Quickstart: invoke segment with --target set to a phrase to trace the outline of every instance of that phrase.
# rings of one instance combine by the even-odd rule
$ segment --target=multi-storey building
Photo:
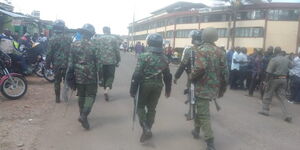
[[[216,43],[219,47],[223,46],[227,49],[238,46],[247,48],[251,51],[255,48],[261,48],[265,49],[269,46],[279,46],[284,50],[288,52],[297,52],[300,47],[300,3],[268,3],[249,5],[243,5],[237,8],[233,14],[233,10],[230,6],[214,7],[207,7],[206,5],[199,3],[178,2],[151,13],[152,16],[133,22],[129,26],[130,43],[134,44],[137,40],[145,43],[146,34],[153,33],[160,33],[164,38],[166,44],[170,44],[174,48],[180,49],[190,45],[189,31],[196,29],[202,29],[208,27],[215,27],[218,31],[219,39]]]

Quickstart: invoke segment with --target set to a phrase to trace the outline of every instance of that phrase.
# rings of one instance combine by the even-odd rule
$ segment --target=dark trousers
[[[293,101],[299,103],[300,103],[300,77],[295,76],[291,76],[291,88],[290,86],[291,94],[291,101]]]
[[[254,92],[256,88],[260,83],[261,77],[257,74],[255,75],[253,75],[251,79],[251,81],[249,87],[249,95],[253,95]]]
[[[103,86],[104,88],[109,87],[111,89],[112,89],[112,85],[114,80],[115,72],[115,65],[103,65]]]
[[[14,62],[18,62],[16,63],[20,64],[21,70],[24,74],[25,71],[27,71],[28,67],[26,62],[24,58],[21,56],[14,54],[7,54],[12,58],[10,59]]]
[[[238,87],[239,72],[239,71],[235,69],[236,70],[232,70],[231,73],[231,79],[230,88],[233,89],[237,89]]]

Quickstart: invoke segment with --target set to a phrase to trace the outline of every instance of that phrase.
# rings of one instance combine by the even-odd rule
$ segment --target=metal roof
[[[180,1],[182,2],[177,2],[175,3],[160,9],[153,12],[150,14],[155,14],[155,15],[166,12],[182,11],[184,11],[194,8],[203,8],[208,7],[205,4],[199,3],[184,2]]]
[[[9,16],[16,18],[30,18],[24,15],[18,14],[11,12],[1,9],[0,8],[0,12],[1,12]]]

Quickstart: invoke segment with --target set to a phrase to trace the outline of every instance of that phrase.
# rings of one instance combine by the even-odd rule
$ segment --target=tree
[[[253,4],[258,4],[265,3],[266,1],[266,0],[214,0],[217,2],[225,3],[223,4],[229,6],[230,10],[230,14],[229,31],[229,37],[231,40],[231,47],[234,47],[235,45],[235,36],[236,20],[237,12],[240,8],[242,5]],[[269,2],[273,1],[271,0],[267,0]],[[231,29],[231,25],[232,23],[232,27]]]

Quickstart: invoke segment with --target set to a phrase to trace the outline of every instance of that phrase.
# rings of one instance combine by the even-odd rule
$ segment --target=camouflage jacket
[[[143,77],[141,82],[145,83],[146,82],[150,82],[158,85],[159,86],[163,86],[162,79],[162,75],[166,76],[171,73],[170,72],[168,59],[164,54],[162,51],[156,51],[155,49],[149,48],[148,47],[148,51],[144,53],[143,53],[139,56],[137,64],[135,70],[134,74],[137,74]]]
[[[216,46],[209,43],[205,43],[199,47],[195,50],[195,65],[193,69],[192,68],[191,79],[195,85],[195,96],[202,98],[209,99],[213,99],[218,97],[219,90],[221,85],[221,81],[227,83],[228,77],[228,72],[226,59],[225,52]]]
[[[100,60],[103,65],[114,65],[119,63],[121,58],[120,59],[119,42],[120,44],[119,39],[115,38],[117,37],[113,35],[109,35],[105,34],[106,35],[103,35],[98,39],[95,40],[95,44],[96,43],[99,50],[98,52],[101,53],[96,55],[98,55]]]
[[[175,74],[175,79],[179,79],[184,71],[185,69],[187,73],[190,73],[191,71],[191,63],[190,65],[191,57],[192,53],[195,53],[191,51],[193,51],[198,47],[192,46],[194,47],[189,47],[185,48],[182,55],[181,62]]]
[[[48,67],[51,63],[53,66],[54,70],[56,69],[63,68],[67,68],[68,58],[68,56],[70,51],[72,40],[72,38],[65,35],[55,35],[49,40],[49,44],[48,51],[46,58],[46,64]]]
[[[73,67],[75,72],[76,83],[79,84],[96,84],[97,82],[97,73],[99,69],[99,60],[97,59],[96,52],[96,47],[93,43],[92,41],[84,40],[80,40],[82,41],[77,41],[72,44],[71,47],[71,51],[69,59],[69,67]]]

